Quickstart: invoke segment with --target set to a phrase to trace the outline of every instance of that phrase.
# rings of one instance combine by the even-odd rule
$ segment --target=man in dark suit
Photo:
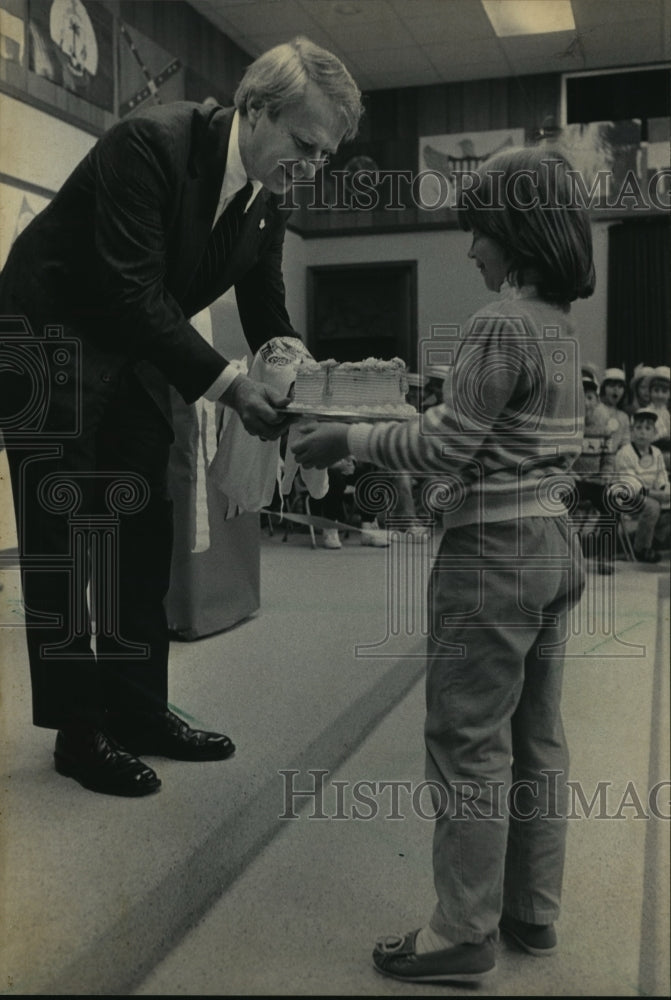
[[[185,760],[225,759],[235,751],[232,741],[222,734],[194,730],[168,709],[167,670],[169,640],[163,600],[168,590],[173,516],[165,479],[172,434],[169,385],[190,403],[203,396],[234,408],[251,434],[275,440],[287,426],[286,402],[240,373],[200,336],[188,319],[234,285],[241,319],[252,352],[275,335],[296,336],[285,309],[282,252],[287,215],[282,199],[295,180],[310,180],[341,141],[357,133],[361,94],[346,69],[334,56],[302,38],[266,52],[249,67],[235,95],[235,109],[183,102],[147,110],[110,128],[73,172],[47,208],[16,238],[0,280],[0,407],[12,478],[21,563],[35,725],[56,729],[55,769],[97,792],[138,796],[158,790],[160,779],[137,755],[154,754]],[[91,637],[90,608],[95,618],[95,649]]]

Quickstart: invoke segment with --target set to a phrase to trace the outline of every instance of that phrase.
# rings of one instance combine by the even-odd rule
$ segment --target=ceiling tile
[[[327,27],[335,25],[377,24],[395,15],[394,10],[387,0],[297,0],[301,7],[311,16]]]
[[[553,59],[560,58],[567,50],[575,48],[575,32],[568,31],[536,36],[510,36],[499,40],[502,49],[510,60],[516,64],[527,60],[535,62],[542,58]]]
[[[369,72],[375,75],[385,71],[408,72],[435,72],[425,52],[415,46],[407,46],[402,48],[369,49],[366,54],[366,61]]]
[[[363,49],[376,51],[383,48],[402,47],[411,47],[415,45],[414,40],[409,38],[407,30],[400,20],[392,15],[375,25],[374,29],[360,30],[353,19],[348,19],[337,22],[330,22],[325,26],[334,39],[345,45],[353,52]]]
[[[231,4],[220,0],[210,0],[210,5],[240,32],[252,34],[261,29],[267,33],[272,31],[289,32],[295,33],[310,20],[304,9],[298,4],[297,0],[255,0],[251,2]]]
[[[664,57],[664,43],[654,25],[647,21],[641,21],[624,24],[612,24],[607,32],[593,31],[582,41],[588,60],[596,59],[613,58],[620,62],[633,63],[655,61]]]
[[[340,47],[330,35],[319,27],[308,30],[293,30],[266,32],[265,26],[261,25],[259,30],[246,36],[255,47],[255,54],[259,54],[278,44],[289,41],[298,34],[305,34],[318,45],[325,47],[349,66],[351,61],[348,53],[345,48]]]
[[[477,40],[467,45],[460,45],[455,38],[438,44],[427,44],[422,47],[433,64],[443,72],[448,71],[451,63],[485,63],[490,62],[500,64],[505,60],[504,53],[497,39]]]
[[[461,81],[499,78],[510,75],[511,71],[509,66],[504,63],[499,63],[489,62],[483,63],[480,62],[476,63],[451,63],[449,70],[449,82],[459,82]],[[445,74],[440,74],[443,81],[446,79]]]
[[[365,89],[426,85],[454,80],[549,72],[572,72],[609,67],[620,67],[671,61],[671,0],[572,0],[580,45],[573,32],[497,40],[479,0],[190,0],[191,4],[252,56],[298,34],[304,34],[341,57]]]
[[[390,0],[399,17],[407,26],[413,38],[419,42],[435,41],[440,42],[447,38],[458,37],[462,42],[469,39],[494,37],[493,29],[479,0],[475,3],[471,0]]]
[[[659,0],[571,0],[577,29],[602,26],[608,24],[649,19],[659,21],[662,13],[663,5]],[[670,0],[664,0],[668,8]]]

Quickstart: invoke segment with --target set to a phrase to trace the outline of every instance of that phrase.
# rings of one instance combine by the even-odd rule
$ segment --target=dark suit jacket
[[[0,312],[26,314],[34,327],[44,323],[64,325],[85,343],[83,381],[89,391],[105,392],[120,368],[132,362],[151,390],[166,379],[189,403],[201,396],[224,368],[227,361],[200,336],[187,320],[234,284],[242,324],[252,352],[273,336],[295,335],[285,308],[281,261],[288,210],[279,209],[279,199],[263,188],[248,211],[236,245],[216,283],[197,299],[189,287],[211,231],[223,181],[233,109],[207,108],[187,101],[147,110],[110,128],[73,172],[49,205],[32,221],[15,242],[0,280]]]

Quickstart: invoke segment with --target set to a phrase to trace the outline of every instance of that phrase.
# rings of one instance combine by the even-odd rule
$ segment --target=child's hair
[[[479,167],[473,187],[461,186],[457,207],[460,225],[465,231],[475,230],[497,241],[512,259],[507,281],[516,286],[535,284],[542,299],[566,305],[578,298],[588,298],[595,288],[591,227],[587,213],[577,197],[568,160],[560,153],[535,147],[502,150]]]
[[[656,374],[650,377],[649,387],[651,391],[656,388],[666,390],[668,391],[670,387],[670,384],[668,379],[662,376],[657,376]]]

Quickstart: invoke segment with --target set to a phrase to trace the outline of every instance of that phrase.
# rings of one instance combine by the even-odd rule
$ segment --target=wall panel
[[[389,209],[387,196],[390,180],[378,187],[379,200],[376,207],[346,211],[340,206],[335,210],[329,182],[329,170],[345,170],[357,156],[371,157],[382,173],[409,171],[414,177],[419,169],[419,138],[423,136],[522,128],[530,137],[549,116],[558,117],[561,81],[557,74],[542,74],[523,78],[487,79],[364,93],[365,114],[358,137],[339,151],[327,169],[323,186],[316,187],[330,209],[308,207],[313,198],[310,191],[300,191],[296,199],[301,208],[292,215],[291,225],[305,237],[362,232],[383,232],[453,227],[457,224],[454,214],[448,210],[426,211],[417,206],[408,185],[403,185],[404,209]]]

